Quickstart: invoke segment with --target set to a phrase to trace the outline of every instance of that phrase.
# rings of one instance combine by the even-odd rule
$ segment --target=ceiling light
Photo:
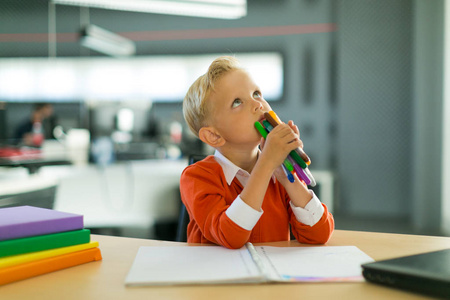
[[[226,19],[236,19],[247,15],[247,7],[246,0],[52,0],[53,3],[57,4],[77,6],[83,6],[107,9],[130,11],[165,14],[202,17]]]
[[[81,34],[80,41],[82,45],[86,47],[105,54],[112,56],[129,56],[135,54],[135,47],[134,43],[130,40],[111,32],[94,25],[88,25],[82,29]]]

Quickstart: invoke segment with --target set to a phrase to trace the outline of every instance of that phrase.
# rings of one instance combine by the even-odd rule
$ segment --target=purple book
[[[81,215],[63,212],[47,209],[29,206],[17,206],[19,207],[0,208],[0,241],[25,237],[47,234],[74,230],[83,229],[83,216]]]

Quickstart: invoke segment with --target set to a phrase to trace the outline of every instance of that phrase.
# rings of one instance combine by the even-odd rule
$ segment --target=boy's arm
[[[332,216],[328,211],[325,205],[321,203],[319,199],[315,196],[313,192],[308,190],[307,186],[300,181],[296,174],[294,174],[295,181],[293,183],[289,181],[279,166],[275,173],[277,179],[284,187],[290,200],[291,225],[293,223],[293,231],[294,235],[299,242],[310,243],[324,243],[328,241],[334,229],[334,220]],[[299,136],[299,131],[292,121],[289,121],[288,124],[295,134]]]
[[[294,235],[299,242],[319,244],[326,243],[331,236],[334,229],[334,221],[332,216],[318,199],[310,193],[306,186],[295,176],[295,182],[291,183],[286,177],[280,166],[290,151],[303,145],[298,136],[298,130],[291,120],[288,124],[281,124],[274,128],[268,135],[259,158],[252,171],[248,183],[241,193],[241,199],[254,209],[260,211],[270,178],[275,174],[280,183],[284,186],[296,213],[295,215],[289,206],[290,219],[293,229]],[[313,210],[317,215],[312,217],[314,224],[308,222],[304,222],[301,218],[297,218],[298,208],[308,212]]]
[[[320,205],[324,208],[324,212],[318,222],[311,226],[298,221],[298,220],[294,213],[290,211],[290,217],[291,229],[293,234],[298,242],[302,243],[313,244],[323,244],[327,242],[331,236],[334,230],[334,220],[332,214],[330,213],[325,205],[321,203]],[[291,210],[293,208],[288,208]]]
[[[312,196],[305,185],[299,180],[296,174],[294,174],[295,181],[293,183],[289,181],[284,172],[282,168],[281,164],[275,165],[275,167],[270,175],[274,174],[279,182],[284,186],[293,204],[297,207],[304,208],[310,201],[313,197]],[[283,123],[276,127],[267,135],[267,139],[271,138],[273,134],[278,127],[283,126],[288,130],[290,130],[292,135],[292,140],[295,142],[291,142],[289,145],[293,144],[298,147],[303,147],[303,142],[299,138],[299,131],[297,126],[296,126],[291,119],[287,124]],[[269,140],[266,141],[262,138],[261,147],[264,154],[268,154],[265,156],[270,160],[276,161],[277,157],[272,157],[273,150],[271,151],[267,149],[268,144]],[[289,153],[283,157],[283,161],[286,158]]]
[[[228,183],[222,181],[218,173],[220,173],[220,167],[216,169],[208,169],[192,165],[184,170],[181,176],[180,185],[180,190],[182,199],[189,213],[191,219],[195,220],[195,228],[188,227],[188,241],[195,243],[209,242],[221,245],[228,248],[241,248],[249,239],[251,231],[241,227],[228,217],[226,212],[230,207],[225,199],[230,198],[224,186]]]
[[[292,183],[282,178],[284,186],[290,201],[290,222],[292,226],[292,230],[294,235],[299,242],[308,243],[321,244],[326,243],[331,236],[334,229],[334,220],[332,215],[328,211],[326,205],[322,204],[315,194],[307,188],[304,184],[300,182],[297,176],[294,176],[295,182]]]
[[[250,177],[245,187],[241,193],[241,198],[244,202],[257,211],[261,211],[261,208],[266,191],[269,183],[275,170],[279,167],[290,152],[291,151],[301,146],[301,142],[288,124],[281,124],[274,128],[268,135],[263,148],[257,161],[250,175]],[[305,199],[305,206],[307,202]]]

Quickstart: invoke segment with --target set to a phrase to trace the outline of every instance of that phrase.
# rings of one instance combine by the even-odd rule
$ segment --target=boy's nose
[[[263,107],[262,103],[258,101],[255,100],[254,103],[254,109],[255,111],[258,110],[262,109]]]

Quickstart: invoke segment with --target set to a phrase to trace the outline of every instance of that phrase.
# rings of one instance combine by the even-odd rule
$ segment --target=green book
[[[90,242],[90,230],[86,229],[82,229],[80,230],[76,230],[44,235],[0,241],[0,257],[15,255],[51,249],[81,244]]]

